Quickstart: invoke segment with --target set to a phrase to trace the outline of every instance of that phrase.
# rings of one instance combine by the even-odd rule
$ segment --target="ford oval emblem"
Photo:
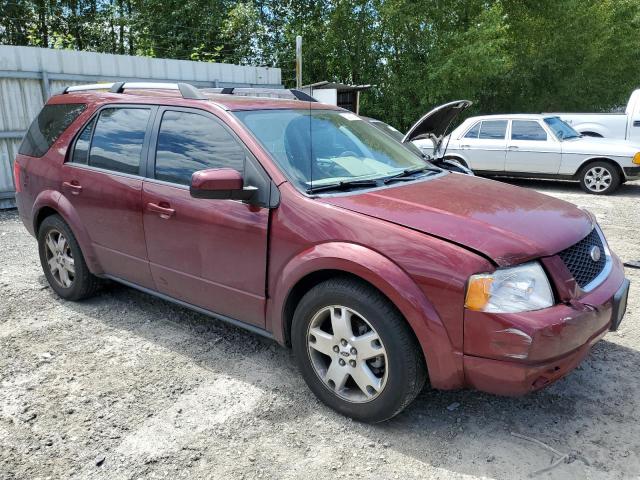
[[[601,251],[599,247],[597,246],[593,246],[590,251],[590,256],[593,261],[593,262],[597,262],[600,260],[601,256]]]

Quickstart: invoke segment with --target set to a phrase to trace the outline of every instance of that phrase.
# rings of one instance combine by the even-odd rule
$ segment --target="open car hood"
[[[404,143],[419,139],[432,138],[437,148],[446,135],[454,119],[465,110],[473,104],[468,100],[458,100],[450,102],[437,107],[427,113],[411,127],[402,140]]]

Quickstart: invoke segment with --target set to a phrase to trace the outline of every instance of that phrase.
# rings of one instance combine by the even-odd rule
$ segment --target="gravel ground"
[[[338,476],[369,479],[458,478],[520,479],[548,466],[559,457],[536,443],[512,435],[511,431],[537,439],[569,457],[565,462],[536,478],[589,479],[640,478],[640,335],[640,270],[626,269],[632,284],[627,315],[618,333],[609,333],[577,370],[549,388],[520,399],[502,398],[471,391],[441,392],[426,389],[406,411],[391,421],[373,426],[356,423],[329,410],[315,399],[297,372],[290,352],[274,343],[116,284],[89,301],[74,303],[61,300],[48,288],[38,262],[35,240],[25,231],[15,211],[0,214],[0,479],[75,478],[132,479],[259,478],[328,478]],[[625,260],[640,259],[638,207],[640,200],[640,181],[625,185],[614,197],[595,197],[581,193],[577,186],[550,182],[513,182],[587,207],[596,214],[613,249]]]

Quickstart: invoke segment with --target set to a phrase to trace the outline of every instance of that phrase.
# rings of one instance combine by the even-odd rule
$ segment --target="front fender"
[[[426,360],[431,384],[434,388],[443,389],[461,388],[464,383],[462,357],[461,353],[454,351],[445,328],[437,312],[420,289],[404,270],[387,258],[379,253],[357,244],[338,242],[329,242],[314,246],[292,258],[275,277],[277,279],[267,306],[267,327],[281,344],[285,342],[286,321],[284,311],[287,299],[294,286],[307,275],[324,270],[339,270],[359,277],[376,287],[400,310],[414,332],[420,344]]]
[[[39,194],[34,203],[32,212],[33,225],[32,227],[35,233],[35,223],[41,209],[47,207],[54,209],[64,220],[70,227],[79,245],[85,260],[90,271],[95,274],[101,274],[103,271],[98,261],[91,243],[90,238],[74,206],[70,203],[68,199],[58,192],[50,190],[45,190]]]

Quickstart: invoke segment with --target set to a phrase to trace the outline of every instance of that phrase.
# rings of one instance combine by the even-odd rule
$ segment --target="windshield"
[[[578,138],[582,135],[575,130],[568,124],[562,120],[558,117],[548,117],[543,120],[552,130],[558,139],[563,140],[574,138]]]
[[[407,170],[430,165],[390,137],[382,134],[374,127],[354,114],[346,111],[324,110],[279,109],[269,110],[238,111],[234,113],[257,138],[286,174],[301,188],[307,191],[312,188],[357,180],[380,180]],[[362,184],[371,186],[370,182]]]

